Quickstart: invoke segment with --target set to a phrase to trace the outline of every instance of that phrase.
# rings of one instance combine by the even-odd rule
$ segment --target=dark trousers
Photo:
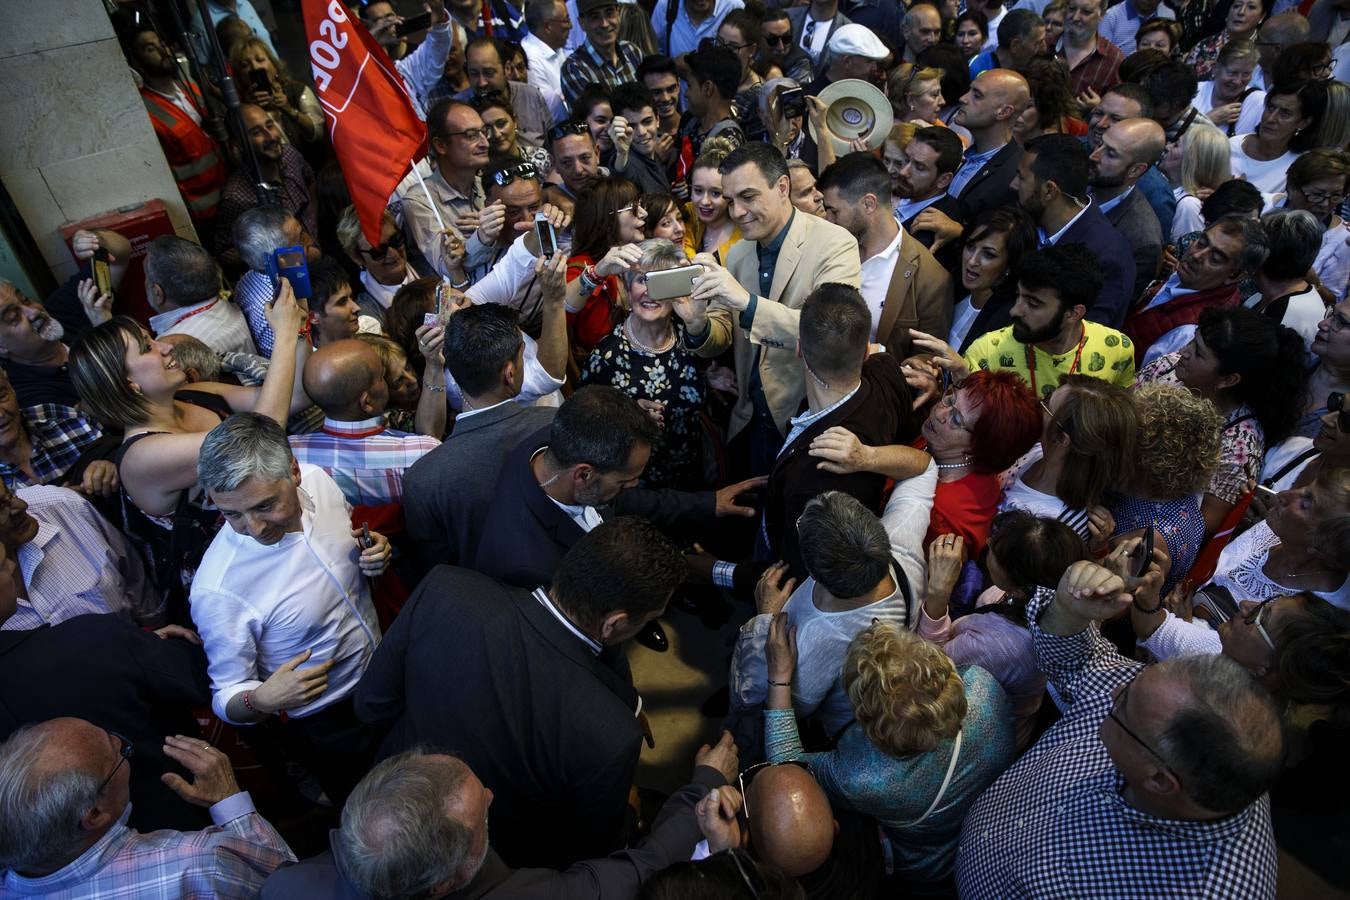
[[[375,753],[383,736],[383,730],[359,721],[354,714],[352,692],[342,699],[309,716],[287,718],[284,723],[273,721],[260,726],[240,728],[241,734],[262,758],[276,761],[278,756],[298,763],[316,778],[335,810],[340,810],[350,792],[373,765]]]

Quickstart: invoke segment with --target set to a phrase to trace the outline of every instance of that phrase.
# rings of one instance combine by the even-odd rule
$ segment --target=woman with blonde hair
[[[705,140],[701,154],[692,167],[689,176],[691,197],[685,212],[686,225],[683,238],[684,249],[691,257],[701,252],[712,252],[719,262],[724,264],[730,247],[742,239],[740,228],[730,219],[728,202],[722,192],[722,177],[718,166],[735,147],[725,138],[715,137]]]
[[[1169,240],[1173,243],[1183,236],[1204,229],[1205,224],[1201,209],[1203,200],[1218,186],[1231,179],[1231,154],[1228,141],[1219,129],[1202,126],[1189,127],[1179,139],[1168,143],[1157,166],[1172,186],[1177,205]]]
[[[309,87],[289,76],[283,65],[264,41],[255,36],[236,41],[230,52],[230,68],[244,98],[259,105],[273,115],[291,144],[298,146],[320,140],[324,134],[324,115],[315,95]]]
[[[925,126],[932,125],[944,125],[939,115],[945,104],[941,87],[942,69],[921,66],[911,63],[903,63],[891,73],[887,83],[887,92],[897,121],[921,123]]]
[[[856,715],[830,752],[808,753],[802,748],[793,707],[791,685],[796,669],[796,640],[785,613],[773,618],[766,645],[769,691],[765,712],[765,750],[770,763],[805,762],[832,802],[876,819],[892,842],[895,871],[913,882],[937,882],[951,873],[961,826],[968,806],[1015,758],[1015,741],[1010,700],[992,675],[975,665],[958,669],[943,650],[896,622],[876,622],[852,639],[843,665],[842,683]]]

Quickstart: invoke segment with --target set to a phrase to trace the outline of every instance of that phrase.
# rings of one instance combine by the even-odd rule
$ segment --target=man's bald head
[[[987,81],[991,92],[999,101],[1016,107],[1019,113],[1030,100],[1030,87],[1024,76],[1012,69],[992,69],[980,76],[982,80]]]
[[[828,799],[808,770],[796,765],[772,765],[761,770],[747,788],[746,804],[750,814],[751,840],[756,857],[762,862],[779,868],[794,878],[816,871],[826,862],[832,849],[836,826]]]
[[[975,79],[969,92],[961,98],[956,120],[977,136],[977,146],[982,143],[981,138],[994,138],[990,143],[1003,143],[1011,136],[1012,124],[1025,108],[1030,99],[1030,88],[1025,78],[1014,70],[997,68],[983,72]]]
[[[1122,147],[1126,149],[1132,162],[1151,165],[1157,161],[1166,146],[1166,136],[1163,127],[1153,119],[1143,118],[1130,118],[1113,125],[1108,131],[1120,138]]]
[[[1120,188],[1135,184],[1159,157],[1165,145],[1165,131],[1154,119],[1130,118],[1118,122],[1103,131],[1100,143],[1089,156],[1091,186],[1098,190]]]
[[[1276,59],[1285,47],[1310,40],[1310,24],[1304,16],[1295,11],[1288,11],[1270,17],[1261,26],[1257,34],[1256,41],[1260,64],[1268,80],[1272,77],[1271,69]]]
[[[306,363],[303,372],[303,389],[328,417],[344,421],[356,421],[383,413],[389,400],[382,362],[376,352],[368,343],[354,339],[343,339],[315,350]]]

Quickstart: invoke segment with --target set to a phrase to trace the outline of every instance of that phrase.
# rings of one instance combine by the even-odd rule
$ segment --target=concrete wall
[[[63,224],[153,198],[164,200],[178,234],[195,239],[195,234],[101,0],[0,0],[0,10],[7,10],[0,39],[0,176],[59,282],[75,272],[75,264],[57,229]]]

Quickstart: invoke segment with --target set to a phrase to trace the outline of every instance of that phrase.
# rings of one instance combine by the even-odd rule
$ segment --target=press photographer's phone
[[[429,29],[432,23],[432,16],[430,12],[427,12],[406,18],[403,21],[398,27],[397,32],[400,36],[406,36]]]
[[[798,87],[784,90],[779,95],[779,104],[781,116],[786,119],[801,117],[805,116],[805,98],[803,89]]]
[[[94,282],[100,294],[111,297],[113,293],[113,288],[109,261],[111,256],[106,249],[100,247],[95,251],[91,265]]]
[[[279,291],[281,286],[280,279],[284,278],[289,281],[297,299],[309,300],[311,292],[305,249],[302,245],[275,249],[269,259],[269,272],[275,289]]]
[[[703,273],[703,267],[697,263],[670,269],[647,273],[645,277],[648,296],[655,300],[668,300],[687,296],[692,292],[694,280]]]
[[[546,259],[553,256],[557,249],[556,233],[554,227],[543,212],[536,212],[534,220],[535,233],[540,249],[540,256]]]

